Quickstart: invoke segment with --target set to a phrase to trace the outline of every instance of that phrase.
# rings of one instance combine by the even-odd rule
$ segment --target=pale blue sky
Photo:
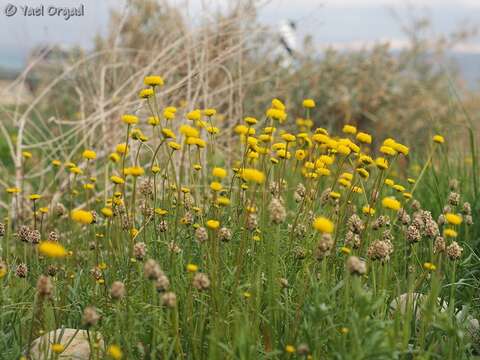
[[[389,8],[394,8],[405,14],[406,2],[401,0],[261,0],[266,4],[261,6],[259,16],[261,21],[275,27],[281,20],[290,19],[298,21],[300,35],[313,34],[316,44],[351,47],[380,40],[391,40],[394,45],[402,46],[404,38],[398,25],[389,14]],[[3,50],[0,54],[0,64],[8,62],[8,56],[19,57],[19,52],[23,54],[36,45],[43,43],[78,44],[84,47],[88,47],[96,33],[105,31],[108,20],[109,9],[114,6],[121,6],[122,0],[0,0],[0,46]],[[417,0],[413,2],[418,13],[427,14],[432,18],[435,32],[446,33],[454,29],[457,24],[468,22],[480,26],[480,0]],[[35,6],[40,4],[62,6],[75,6],[79,4],[85,4],[86,13],[84,17],[74,17],[67,21],[61,18],[54,18],[47,16],[34,18],[21,16],[18,11],[14,17],[5,17],[4,8],[9,3],[19,6],[29,5]],[[190,14],[197,14],[202,8],[202,3],[212,4],[212,0],[169,0],[184,6],[188,2]],[[480,52],[480,37],[463,46],[465,49]],[[214,6],[228,6],[228,0],[216,0]]]

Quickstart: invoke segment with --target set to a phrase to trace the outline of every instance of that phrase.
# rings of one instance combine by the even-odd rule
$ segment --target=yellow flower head
[[[176,142],[175,142],[172,141],[167,143],[168,146],[175,151],[175,150],[179,150],[181,149],[181,145]]]
[[[198,267],[196,264],[189,263],[188,265],[187,263],[186,269],[188,272],[193,273],[197,272],[199,268]]]
[[[393,148],[389,146],[384,145],[380,147],[380,152],[386,155],[393,156],[397,154],[397,151]]]
[[[147,123],[152,126],[156,126],[160,124],[160,119],[156,116],[150,116],[149,118],[148,116]]]
[[[51,241],[42,241],[39,245],[38,249],[41,254],[52,258],[62,258],[66,256],[67,252],[63,246],[57,242]]]
[[[316,217],[313,223],[313,227],[318,231],[322,233],[332,233],[334,229],[334,225],[333,222],[328,219],[324,217]]]
[[[392,197],[384,197],[382,201],[382,205],[386,208],[396,211],[397,211],[400,209],[401,205],[399,201]]]
[[[59,343],[55,343],[51,344],[52,353],[58,354],[62,353],[65,349],[64,345]]]
[[[106,217],[111,217],[113,216],[113,212],[111,208],[109,207],[105,207],[101,209],[101,213]]]
[[[257,123],[257,119],[252,117],[245,117],[244,120],[247,124],[251,125],[255,125]]]
[[[129,151],[128,150],[126,143],[121,143],[116,146],[115,151],[120,154],[125,154]]]
[[[116,345],[110,345],[107,350],[107,355],[109,356],[115,360],[121,360],[123,356],[123,353],[120,347]]]
[[[212,169],[212,174],[214,177],[223,178],[227,176],[227,171],[225,169],[218,167],[216,167]]]
[[[162,77],[157,75],[149,75],[151,76],[146,76],[144,79],[144,84],[150,86],[162,86],[164,85],[164,81]]]
[[[375,213],[375,209],[369,206],[365,206],[362,208],[362,212],[367,215],[373,216]]]
[[[357,130],[357,128],[355,126],[346,124],[345,126],[344,124],[342,131],[347,134],[352,134],[352,135],[356,134]]]
[[[444,228],[443,235],[446,237],[455,238],[459,235],[458,234],[455,230],[450,228],[446,228],[445,230]]]
[[[432,263],[428,262],[426,262],[423,264],[423,268],[428,271],[434,271],[436,270],[436,266]]]
[[[22,156],[26,159],[30,159],[32,157],[32,153],[27,151],[23,151],[22,154]]]
[[[96,152],[92,150],[86,150],[82,153],[82,157],[89,160],[93,160],[96,159]]]
[[[11,188],[7,188],[6,191],[7,193],[11,194],[15,194],[20,192],[21,190],[17,187],[9,187]]]
[[[124,184],[124,179],[119,176],[114,175],[110,177],[110,180],[115,184]]]
[[[201,111],[197,109],[190,112],[186,114],[187,119],[192,121],[196,121],[200,120],[202,116]]]
[[[124,175],[130,175],[136,177],[141,176],[144,174],[144,170],[143,168],[138,166],[133,166],[135,167],[129,167],[124,169]]]
[[[137,116],[129,114],[125,114],[124,116],[123,114],[121,118],[124,123],[130,125],[137,124],[139,120]]]
[[[211,229],[214,230],[218,229],[220,225],[220,222],[217,220],[211,220],[213,219],[206,221],[206,226]]]
[[[314,108],[316,105],[314,100],[312,99],[307,99],[303,100],[303,104],[302,102],[303,107],[308,108]]]
[[[388,167],[388,162],[385,158],[381,157],[378,157],[375,161],[376,166],[380,169],[383,170],[387,169]]]
[[[209,117],[215,116],[217,112],[216,109],[210,108],[208,108],[204,110],[205,115]]]
[[[433,140],[434,142],[439,144],[443,144],[444,142],[445,141],[443,136],[439,135],[435,135],[433,138]]]
[[[215,192],[221,191],[223,187],[221,183],[215,181],[210,184],[210,186],[211,190]]]
[[[153,96],[154,94],[154,93],[153,89],[149,88],[144,89],[140,90],[139,94],[139,98],[143,99],[147,99]]]
[[[292,345],[286,345],[285,347],[285,351],[290,354],[296,353],[295,352],[296,350],[294,346]]]
[[[59,160],[54,160],[53,159],[52,164],[54,167],[59,167],[61,165],[61,161]]]
[[[460,225],[462,222],[462,218],[459,214],[447,213],[446,215],[445,213],[445,218],[448,223],[452,225]]]
[[[109,158],[112,162],[117,163],[119,160],[120,162],[120,156],[116,153],[111,153],[109,156]]]
[[[285,104],[284,106],[283,102],[276,98],[274,98],[271,103],[273,108],[279,110],[284,111],[285,109]]]
[[[41,199],[42,196],[39,194],[31,194],[29,197],[30,200],[35,201]]]
[[[372,136],[369,134],[363,132],[359,132],[356,137],[360,142],[368,144],[371,144],[372,140]]]
[[[265,177],[264,173],[256,169],[248,168],[244,169],[240,172],[240,174],[241,178],[246,181],[251,182],[262,183],[265,181]]]
[[[93,214],[89,211],[82,210],[80,209],[76,209],[71,212],[71,218],[76,222],[83,224],[90,224],[92,223],[94,219]]]

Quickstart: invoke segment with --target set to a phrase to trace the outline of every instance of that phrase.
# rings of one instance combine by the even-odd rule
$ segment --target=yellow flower
[[[215,116],[217,112],[216,110],[212,108],[209,108],[204,110],[205,115],[209,117]]]
[[[395,184],[393,180],[389,178],[388,178],[384,180],[384,183],[388,186],[393,187]]]
[[[159,166],[152,166],[151,170],[152,172],[152,173],[156,174],[160,172],[160,170],[161,170]]]
[[[120,162],[120,156],[116,153],[111,153],[109,156],[109,158],[112,162],[117,163],[119,160]]]
[[[286,352],[291,354],[295,353],[296,350],[294,346],[292,345],[286,345],[285,350]]]
[[[58,354],[62,353],[65,349],[64,345],[59,343],[53,343],[52,345],[51,343],[51,348],[54,353]]]
[[[214,167],[212,170],[212,174],[214,177],[223,178],[227,176],[227,171],[225,169],[218,167]]]
[[[121,120],[125,123],[131,125],[139,123],[137,122],[139,121],[137,116],[128,114],[124,114],[126,115],[122,115]]]
[[[40,209],[39,207],[39,212],[44,214],[48,213],[49,208],[47,207],[41,207]]]
[[[380,169],[383,170],[387,169],[388,167],[388,162],[385,158],[381,157],[378,157],[375,161],[376,166]]]
[[[255,125],[257,123],[257,119],[252,117],[245,117],[244,120],[247,124],[251,125]]]
[[[318,217],[314,220],[313,227],[318,231],[324,233],[332,233],[334,229],[334,225],[333,222],[328,219],[324,217]]]
[[[63,246],[57,242],[51,241],[42,241],[39,245],[38,249],[40,253],[48,257],[55,258],[62,258],[66,256],[67,252]]]
[[[32,157],[32,153],[27,151],[23,151],[22,154],[22,156],[26,159],[30,159]]]
[[[135,228],[131,228],[133,229],[130,229],[130,235],[133,237],[131,238],[135,238],[138,235],[139,231],[139,230]]]
[[[399,192],[404,192],[406,190],[405,187],[399,184],[396,184],[392,186],[393,189]]]
[[[433,141],[436,143],[443,144],[444,142],[445,141],[443,136],[439,135],[435,135],[433,138]]]
[[[119,360],[122,359],[123,355],[123,353],[119,346],[115,345],[110,345],[107,350],[107,354],[115,360]]]
[[[193,273],[197,272],[199,268],[198,267],[196,264],[189,263],[186,267],[186,270],[191,273]]]
[[[219,197],[216,201],[218,205],[224,206],[228,206],[230,203],[230,199],[226,197]]]
[[[181,149],[181,145],[175,142],[172,141],[167,143],[168,146],[175,151],[175,150],[179,150]]]
[[[409,178],[407,179],[408,183],[413,184],[417,181],[416,180],[412,178]]]
[[[117,153],[122,154],[126,154],[128,151],[127,145],[125,143],[121,143],[116,146],[116,149],[115,149]]]
[[[140,90],[139,94],[139,98],[143,99],[147,99],[152,96],[154,95],[154,93],[153,89],[149,88],[144,89]]]
[[[370,156],[362,154],[362,155],[359,156],[359,160],[362,164],[367,165],[369,165],[373,163],[373,159]]]
[[[196,121],[200,120],[202,115],[200,110],[197,109],[197,110],[192,111],[188,113],[187,114],[186,116],[188,120],[195,121]]]
[[[395,143],[392,147],[398,152],[406,156],[409,152],[409,148],[408,147],[404,145],[399,143]]]
[[[410,199],[414,196],[412,194],[408,192],[405,192],[402,194],[404,198],[409,199]]]
[[[445,237],[449,237],[454,238],[458,236],[458,234],[455,230],[450,228],[445,228],[447,229],[444,229],[443,233]]]
[[[138,166],[133,166],[135,167],[129,167],[124,169],[124,175],[130,175],[136,177],[140,176],[144,174],[144,170],[142,167]]]
[[[366,169],[362,168],[357,168],[356,170],[362,178],[368,179],[369,175],[369,173]]]
[[[93,185],[95,184],[87,183],[83,185],[84,189],[87,190],[93,190],[95,186]]]
[[[447,213],[446,215],[445,213],[445,218],[449,224],[454,225],[460,225],[462,222],[462,218],[460,215],[451,213]]]
[[[159,208],[155,208],[155,213],[161,216],[165,215],[169,212],[167,210]]]
[[[300,161],[304,160],[306,156],[306,152],[304,150],[300,149],[295,152],[295,158]]]
[[[355,126],[346,124],[345,126],[344,124],[342,131],[347,134],[352,134],[352,135],[356,134],[357,130]]]
[[[175,133],[170,129],[168,128],[163,128],[162,131],[163,136],[166,138],[170,138],[175,139],[176,137]]]
[[[343,254],[348,255],[351,253],[351,249],[347,247],[342,247],[340,250]]]
[[[156,126],[160,124],[160,119],[158,117],[154,116],[150,116],[149,118],[148,116],[147,123],[152,126]]]
[[[371,206],[365,206],[362,208],[362,212],[367,215],[373,216],[375,213],[375,209],[370,207]]]
[[[19,193],[21,190],[17,187],[9,187],[11,188],[7,188],[6,191],[7,193],[12,194]]]
[[[30,200],[35,201],[41,199],[42,196],[39,194],[31,194],[29,197]]]
[[[69,171],[74,174],[79,175],[77,174],[82,174],[83,172],[79,167],[75,166],[74,166],[70,168]]]
[[[401,205],[399,201],[392,197],[384,197],[382,201],[382,205],[386,208],[397,211],[400,209]]]
[[[223,188],[221,183],[215,181],[210,184],[210,186],[211,190],[217,192],[222,190],[222,188]]]
[[[124,184],[124,179],[119,176],[114,175],[110,177],[110,180],[115,184]]]
[[[89,211],[82,210],[80,209],[76,209],[71,212],[71,218],[76,222],[83,224],[90,224],[92,223],[94,219],[93,214]]]
[[[105,207],[101,209],[101,213],[106,217],[111,217],[113,216],[113,212],[111,208],[107,207]]]
[[[329,198],[330,197],[333,199],[337,199],[341,197],[341,194],[337,192],[333,191],[332,190],[329,194]]]
[[[179,129],[180,133],[186,136],[187,137],[192,137],[196,138],[199,137],[199,131],[195,128],[188,125],[181,125]]]
[[[52,163],[53,166],[58,167],[62,164],[61,163],[60,160],[53,160]]]
[[[285,109],[285,104],[284,106],[283,102],[276,98],[274,98],[271,103],[273,108],[277,109],[278,110],[284,111]]]
[[[206,226],[211,229],[214,230],[218,229],[219,225],[220,227],[220,222],[216,220],[211,220],[213,219],[206,221]]]
[[[151,76],[146,76],[144,79],[144,83],[145,85],[154,86],[162,86],[164,85],[164,81],[162,77],[161,76],[149,75]]]
[[[165,109],[163,113],[164,118],[167,120],[173,120],[175,117],[175,112],[172,112]]]
[[[382,154],[393,156],[397,154],[396,150],[389,146],[384,145],[380,147],[380,152],[384,153]]]
[[[432,263],[428,262],[426,262],[423,264],[423,268],[428,271],[434,271],[436,270],[436,266]]]
[[[246,181],[254,182],[259,183],[259,184],[264,182],[265,178],[265,177],[264,173],[258,170],[250,168],[245,168],[247,169],[243,169],[240,173],[241,178]]]
[[[357,140],[358,140],[363,143],[370,144],[371,144],[372,140],[372,136],[369,134],[363,132],[359,132],[356,136]]]
[[[314,108],[316,105],[314,100],[312,99],[307,99],[303,100],[303,104],[302,102],[303,107],[308,108]]]

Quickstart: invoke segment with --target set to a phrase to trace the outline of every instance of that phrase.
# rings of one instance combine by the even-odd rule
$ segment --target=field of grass
[[[478,290],[478,175],[474,138],[467,154],[452,146],[448,134],[436,134],[420,153],[392,138],[376,138],[374,131],[346,124],[340,133],[330,133],[314,115],[322,110],[321,99],[307,99],[299,104],[286,104],[275,98],[270,107],[243,119],[232,131],[223,127],[216,110],[162,106],[163,78],[148,75],[139,94],[148,116],[131,113],[119,116],[115,125],[123,135],[107,153],[99,153],[94,138],[72,158],[49,160],[41,182],[29,183],[28,177],[6,188],[1,197],[7,208],[2,214],[0,272],[0,359],[59,359],[76,352],[74,341],[65,341],[66,328],[84,336],[84,359],[289,359],[463,359],[475,357],[480,349]],[[23,151],[19,174],[24,174],[45,154]],[[233,138],[226,151],[222,139],[226,136]],[[294,120],[292,110],[305,115]]]

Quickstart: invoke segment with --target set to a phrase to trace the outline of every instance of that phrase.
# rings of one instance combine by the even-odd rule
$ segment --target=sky
[[[394,9],[401,14],[407,14],[407,2],[399,0],[261,0],[263,4],[260,8],[259,20],[275,28],[285,19],[297,21],[299,39],[307,34],[313,35],[315,43],[320,47],[329,45],[341,48],[356,48],[382,40],[389,40],[396,47],[404,46],[405,40],[398,23],[392,17],[390,11]],[[57,43],[65,45],[79,45],[86,48],[90,46],[95,35],[106,31],[110,8],[124,6],[124,0],[0,0],[0,62],[0,66],[18,63],[35,45]],[[433,30],[437,33],[449,33],[460,23],[465,24],[480,25],[480,0],[417,0],[409,2],[414,5],[416,14],[426,14],[433,20]],[[72,17],[67,21],[60,17],[44,16],[39,17],[25,16],[21,13],[21,6],[76,6],[85,5],[85,15],[81,17]],[[218,7],[226,6],[229,0],[169,0],[184,7],[188,7],[190,15],[198,15],[204,3]],[[463,45],[460,50],[480,53],[480,36]],[[14,16],[6,17],[5,10],[9,3],[19,8]]]

